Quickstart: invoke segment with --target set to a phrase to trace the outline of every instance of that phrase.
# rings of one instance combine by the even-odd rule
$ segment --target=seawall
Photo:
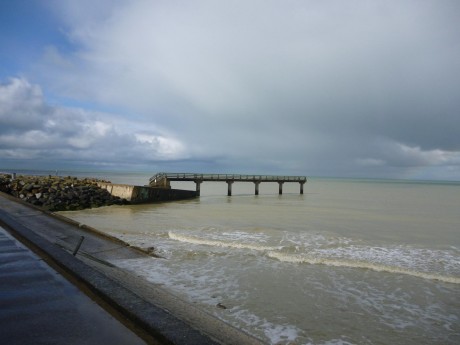
[[[108,191],[111,195],[116,196],[129,201],[134,204],[142,203],[179,200],[188,199],[197,197],[197,192],[195,191],[164,188],[154,188],[146,186],[139,186],[98,182],[98,186]]]

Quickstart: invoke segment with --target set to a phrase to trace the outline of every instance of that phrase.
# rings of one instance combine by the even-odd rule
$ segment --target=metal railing
[[[272,182],[306,182],[307,178],[304,176],[291,176],[269,175],[254,175],[232,174],[209,174],[187,173],[169,173],[161,172],[151,177],[149,181],[151,185],[160,183],[165,180],[174,181],[242,181],[255,182],[259,181]]]

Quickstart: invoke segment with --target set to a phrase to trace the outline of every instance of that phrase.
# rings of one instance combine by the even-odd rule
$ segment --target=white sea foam
[[[353,345],[354,343],[341,339],[332,339],[323,343],[323,345]]]
[[[236,327],[249,327],[255,329],[269,339],[269,344],[295,344],[299,337],[299,334],[303,332],[296,326],[284,324],[284,325],[272,323],[263,318],[252,313],[248,310],[235,310],[232,314],[233,320],[238,320],[237,322],[233,321],[232,324]]]
[[[278,247],[268,246],[262,245],[258,243],[247,243],[235,241],[229,241],[213,239],[206,239],[198,237],[190,236],[185,235],[172,232],[169,232],[169,238],[178,241],[192,244],[231,248],[244,249],[254,250],[259,251],[272,251],[278,249]]]
[[[268,257],[276,259],[283,262],[298,263],[304,263],[316,265],[317,264],[321,264],[329,266],[338,267],[357,268],[373,270],[379,272],[385,272],[410,275],[426,279],[437,280],[449,283],[460,284],[460,277],[444,275],[418,271],[410,269],[367,261],[351,260],[340,258],[332,258],[303,254],[289,254],[273,251],[267,253]]]
[[[265,242],[271,238],[267,235],[267,234],[259,232],[255,233],[251,233],[244,231],[234,231],[230,232],[226,231],[227,232],[218,233],[219,237],[223,237],[236,241],[246,241],[248,240],[261,242]]]
[[[460,260],[452,251],[430,250],[405,246],[383,247],[374,247],[363,245],[353,245],[350,239],[335,237],[329,237],[321,235],[309,234],[308,238],[299,238],[284,235],[281,241],[269,237],[265,234],[250,233],[239,231],[218,233],[214,232],[192,236],[171,231],[167,234],[170,239],[184,243],[224,248],[231,248],[251,250],[265,252],[268,257],[284,262],[296,263],[319,264],[336,267],[342,267],[368,269],[379,272],[385,272],[409,275],[431,280],[437,280],[449,283],[460,284],[460,273],[458,269]],[[276,246],[267,244],[276,242],[281,245]]]

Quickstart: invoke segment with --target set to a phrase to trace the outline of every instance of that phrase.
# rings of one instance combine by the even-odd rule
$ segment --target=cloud
[[[413,147],[400,143],[390,143],[385,146],[384,154],[387,158],[387,162],[393,166],[413,167],[432,166],[460,166],[460,151],[447,151],[438,149],[430,150],[423,150],[417,146]]]
[[[460,172],[455,173],[460,143],[458,132],[460,125],[460,45],[458,40],[460,7],[458,1],[338,1],[183,1],[100,1],[96,6],[88,0],[77,1],[52,1],[50,9],[62,23],[61,29],[73,49],[62,49],[51,42],[44,48],[43,59],[34,65],[32,73],[47,92],[58,99],[75,100],[95,109],[115,109],[117,120],[112,124],[108,114],[87,110],[63,109],[77,116],[61,114],[66,121],[56,119],[59,107],[46,104],[42,95],[36,95],[35,114],[56,114],[48,117],[58,133],[65,133],[65,147],[91,159],[103,153],[95,147],[115,147],[122,152],[117,157],[130,157],[129,150],[145,157],[194,162],[199,169],[251,172],[358,176],[403,176],[406,170],[418,165],[448,167],[450,176],[460,179]],[[50,135],[51,129],[42,126],[41,131]],[[32,116],[28,126],[37,129]],[[97,131],[96,121],[103,123]],[[185,162],[179,169],[187,169]],[[106,154],[105,159],[116,159]]]
[[[359,158],[355,160],[357,164],[365,167],[369,166],[373,167],[374,166],[383,166],[387,163],[385,161],[381,159],[371,158]]]
[[[58,107],[46,104],[40,86],[30,84],[26,79],[13,78],[0,86],[0,98],[2,106],[0,112],[0,157],[6,158],[56,160],[75,160],[89,165],[103,162],[107,163],[122,162],[126,164],[144,164],[155,161],[185,158],[183,146],[181,142],[171,137],[164,136],[152,127],[137,123],[120,118],[113,114],[102,113],[75,108]]]
[[[32,86],[24,79],[12,78],[9,83],[4,84],[0,84],[0,120],[2,125],[0,128],[0,134],[14,129],[23,130],[32,129],[41,125],[41,117],[48,111],[47,107],[43,104],[43,96],[41,90],[38,86]]]

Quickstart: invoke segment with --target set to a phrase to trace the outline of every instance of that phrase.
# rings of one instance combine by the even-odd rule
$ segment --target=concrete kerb
[[[82,262],[66,251],[54,245],[31,230],[13,219],[7,212],[0,210],[0,222],[20,240],[36,251],[45,255],[56,265],[75,278],[125,317],[160,341],[166,344],[217,344],[217,342],[181,321],[161,308],[155,306],[141,298],[115,281]],[[78,223],[69,220],[72,224]]]

